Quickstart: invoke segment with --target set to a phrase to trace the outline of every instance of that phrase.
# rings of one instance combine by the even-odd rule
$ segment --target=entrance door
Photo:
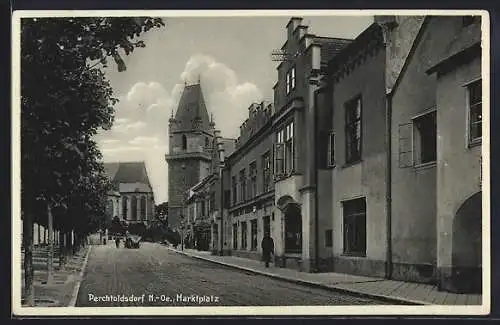
[[[265,234],[269,234],[271,236],[270,222],[270,218],[269,216],[265,216],[263,219],[264,233]]]

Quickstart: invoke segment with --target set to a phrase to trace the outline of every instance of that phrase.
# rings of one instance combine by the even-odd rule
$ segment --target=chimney
[[[303,19],[304,18],[298,17],[291,17],[287,25],[286,26],[288,34],[288,39],[290,39],[292,35],[295,30],[301,23]]]
[[[307,33],[308,31],[308,26],[306,25],[299,25],[297,28],[297,32],[298,40],[302,39]]]

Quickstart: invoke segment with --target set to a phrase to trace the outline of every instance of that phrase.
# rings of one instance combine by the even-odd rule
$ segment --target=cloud
[[[184,70],[181,74],[181,79],[189,83],[195,82],[200,78],[202,88],[209,112],[214,114],[214,118],[217,126],[225,137],[237,137],[239,133],[239,126],[248,117],[248,107],[254,102],[260,102],[262,99],[262,93],[256,85],[248,82],[242,82],[238,80],[236,72],[229,67],[209,56],[201,54],[197,54],[190,57],[185,66]]]
[[[111,130],[102,132],[97,136],[105,161],[145,161],[150,179],[155,192],[155,198],[158,204],[168,199],[168,167],[165,161],[165,155],[168,151],[169,138],[168,133],[168,121],[171,115],[176,109],[184,87],[184,82],[195,83],[200,77],[202,89],[208,110],[214,115],[216,125],[226,137],[238,137],[240,124],[248,117],[248,106],[253,102],[262,101],[262,93],[255,84],[239,80],[235,71],[226,65],[207,55],[199,54],[192,56],[188,59],[182,72],[179,77],[179,81],[168,86],[155,81],[140,81],[132,85],[126,93],[118,95],[120,100],[115,109],[115,121]]]

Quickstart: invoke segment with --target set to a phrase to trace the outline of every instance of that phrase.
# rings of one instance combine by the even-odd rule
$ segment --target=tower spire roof
[[[195,128],[195,125],[199,125],[202,130],[209,130],[210,117],[208,113],[200,84],[195,84],[193,85],[185,85],[184,89],[179,102],[175,117],[179,124],[179,129],[184,130],[190,130]]]

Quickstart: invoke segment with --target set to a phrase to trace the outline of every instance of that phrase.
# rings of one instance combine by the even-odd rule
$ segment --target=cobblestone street
[[[384,302],[289,283],[195,259],[175,253],[158,244],[142,243],[140,249],[115,248],[114,245],[94,246],[89,257],[86,274],[80,288],[76,306],[104,307],[109,306],[265,306],[288,305],[351,305],[384,304]],[[139,301],[122,301],[135,296]],[[107,295],[119,301],[108,301]],[[103,298],[107,301],[95,301]],[[197,301],[189,301],[193,299],[200,299]]]

